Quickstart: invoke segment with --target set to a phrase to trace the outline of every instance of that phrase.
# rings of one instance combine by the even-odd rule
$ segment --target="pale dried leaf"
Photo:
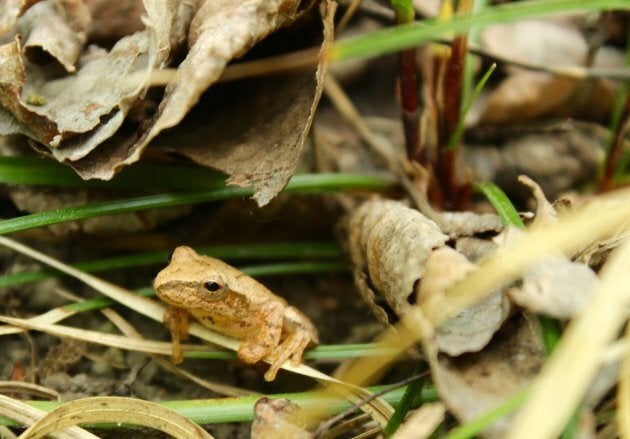
[[[154,144],[190,158],[197,163],[215,168],[229,175],[228,183],[240,186],[254,186],[254,198],[260,206],[267,204],[287,184],[295,169],[321,95],[327,64],[322,61],[316,71],[308,71],[226,85],[205,97],[178,126],[157,138]],[[167,96],[159,107],[164,109],[148,138],[170,125],[169,118],[180,121],[180,101],[194,98],[190,103],[197,103],[199,89],[189,86],[196,80],[187,69],[200,68],[198,59],[191,57],[191,66],[181,65],[176,76],[180,75],[187,83],[167,87]],[[217,51],[214,32],[210,32],[204,24],[189,56],[197,56],[196,51]],[[324,21],[324,41],[322,51],[330,44],[333,36],[332,27],[333,10],[329,6]],[[215,61],[208,61],[203,67],[210,70]],[[278,26],[281,22],[274,19],[269,25]],[[278,2],[269,2],[264,8],[270,8]],[[254,1],[242,6],[252,8]],[[291,11],[295,6],[292,2],[288,2]],[[221,71],[225,63],[220,61]]]
[[[544,351],[540,337],[540,329],[535,321],[521,318],[509,322],[506,326],[483,351],[458,358],[439,357],[433,356],[429,358],[433,378],[439,394],[449,410],[462,424],[470,422],[489,411],[497,407],[520,390],[527,387],[544,362]],[[497,438],[504,437],[510,422],[508,416],[500,419],[484,432],[484,437]]]
[[[489,295],[477,303],[462,310],[456,315],[440,325],[435,331],[435,336],[438,348],[442,352],[455,356],[468,352],[476,352],[484,348],[509,315],[510,308],[509,302],[499,290]],[[465,278],[468,273],[477,267],[468,261],[464,255],[449,247],[443,247],[432,252],[425,263],[425,275],[420,284],[419,297],[419,303],[425,303],[429,301],[440,301],[445,291],[455,283]]]
[[[630,260],[630,240],[625,240],[611,257],[600,273],[601,279],[597,290],[591,297],[583,312],[572,321],[564,332],[560,342],[534,384],[532,393],[512,425],[508,438],[554,437],[560,434],[575,408],[580,402],[601,365],[601,359],[608,344],[616,338],[628,318],[628,306],[630,306],[630,290],[627,283]],[[607,218],[624,213],[624,204],[618,204],[615,209],[611,209],[603,216]],[[546,416],[553,411],[554,417]],[[542,423],[537,421],[544,418],[546,422]],[[626,215],[624,224],[628,225]]]
[[[33,439],[40,438],[59,430],[82,423],[101,423],[105,422],[126,423],[145,426],[162,431],[176,438],[186,439],[193,438],[212,438],[212,436],[195,423],[171,409],[155,403],[138,399],[106,396],[79,399],[71,401],[52,411],[31,426],[20,437],[24,439]]]
[[[26,0],[0,0],[0,36],[4,33],[9,31],[15,24],[20,14],[22,8],[26,2]]]
[[[172,53],[177,51],[183,44],[187,38],[188,30],[194,14],[199,6],[200,0],[191,0],[182,2],[178,0],[144,0],[144,4],[146,11],[146,16],[144,20],[150,26],[155,29],[158,49],[156,64],[159,68],[166,66],[170,60]]]
[[[560,319],[566,319],[571,318],[582,311],[598,285],[598,278],[591,268],[584,264],[570,261],[563,255],[559,256],[550,256],[535,264],[524,273],[522,286],[507,289],[506,293],[515,303],[533,312],[543,314]]]
[[[483,106],[482,122],[491,124],[519,122],[544,116],[557,117],[581,116],[600,119],[604,115],[609,113],[617,88],[611,80],[591,80],[585,81],[557,76],[539,72],[530,72],[514,69],[512,73],[492,92]],[[535,20],[526,20],[512,24],[498,25],[486,28],[482,34],[482,43],[490,52],[512,60],[542,66],[552,65],[571,66],[582,66],[587,58],[588,47],[584,37],[578,30],[549,21]],[[623,67],[623,54],[610,48],[599,49],[594,62],[594,67]]]
[[[422,277],[425,271],[424,264],[430,253],[436,248],[442,247],[449,238],[440,231],[436,224],[417,211],[407,207],[400,203],[387,200],[373,200],[365,203],[353,212],[348,220],[348,244],[354,268],[366,272],[373,285],[385,299],[390,307],[400,316],[409,309],[409,298],[414,292],[415,285]]]
[[[300,439],[308,439],[313,437],[311,433],[306,430],[308,419],[301,408],[287,399],[272,399],[264,397],[257,401],[254,407],[254,418],[251,429],[251,439],[264,439],[274,437],[280,437]]]
[[[142,0],[119,0],[115,1],[107,0],[84,0],[84,2],[89,9],[92,18],[92,22],[89,31],[89,39],[92,41],[97,40],[115,41],[129,35],[142,30],[144,26],[141,20],[141,16],[146,11]]]
[[[478,144],[464,149],[464,160],[473,171],[475,180],[492,181],[505,191],[518,196],[522,199],[530,196],[517,181],[519,175],[524,174],[535,180],[542,188],[547,196],[552,199],[558,197],[561,193],[590,181],[596,177],[597,169],[603,161],[604,155],[600,147],[609,136],[607,130],[596,129],[594,125],[572,124],[547,133],[516,135],[497,145],[483,146]]]
[[[469,237],[490,232],[497,233],[503,230],[503,223],[498,215],[489,213],[481,214],[469,211],[464,212],[443,212],[440,216],[443,222],[441,225],[443,232],[453,239],[463,237]]]
[[[403,425],[402,424],[391,439],[421,439],[430,437],[434,430],[444,421],[445,415],[445,407],[443,403],[430,403],[422,405],[419,409],[412,412]]]
[[[580,65],[584,62],[588,48],[583,36],[578,30],[551,21],[535,20],[524,20],[513,23],[495,25],[487,27],[481,32],[480,41],[483,46],[492,53],[516,61],[541,65]]]
[[[24,425],[30,425],[45,416],[46,412],[35,408],[26,403],[0,394],[0,413],[1,415],[14,420]],[[57,439],[98,439],[98,437],[78,427],[71,427],[61,432],[55,433],[51,433],[51,436]]]
[[[477,263],[495,252],[498,247],[496,243],[490,240],[471,237],[463,237],[456,240],[455,249],[464,255],[469,260],[474,263]]]
[[[21,60],[18,41],[0,47],[0,104],[11,113],[14,119],[28,128],[15,131],[33,131],[31,138],[46,145],[58,160],[76,160],[83,157],[118,129],[131,106],[144,89],[143,82],[149,75],[155,59],[155,43],[151,32],[146,31],[127,37],[119,41],[106,56],[92,59],[80,67],[76,75],[51,80],[40,70],[34,69],[27,72]],[[11,126],[3,118],[0,132],[11,132]],[[135,71],[144,77],[131,82],[126,79]],[[98,127],[94,133],[85,137],[73,137],[80,133],[86,133]],[[27,103],[36,97],[37,105]],[[67,146],[63,141],[68,138]]]
[[[90,22],[90,17],[88,9],[81,1],[73,0],[60,1],[56,0],[41,1],[30,7],[18,21],[18,32],[22,35],[24,43],[23,47],[24,55],[33,63],[47,62],[52,56],[67,72],[72,73],[76,71],[76,64],[86,39],[86,32]]]
[[[526,186],[531,190],[536,202],[536,208],[535,217],[531,225],[532,228],[545,226],[551,224],[556,224],[558,220],[557,218],[558,214],[552,204],[547,199],[540,185],[526,175],[520,175],[518,179],[520,183]]]
[[[204,2],[192,20],[189,36],[190,49],[185,59],[179,66],[173,79],[166,88],[165,95],[152,124],[138,143],[138,148],[142,147],[163,130],[177,125],[198,101],[202,93],[219,78],[228,62],[243,55],[255,44],[263,38],[291,20],[293,11],[300,5],[298,0],[249,0],[245,1],[221,0]]]
[[[172,344],[168,342],[144,339],[137,339],[125,336],[81,329],[68,326],[45,323],[42,323],[33,319],[19,319],[0,315],[0,321],[12,325],[28,329],[38,330],[53,335],[96,344],[127,350],[164,355],[170,355],[172,351]],[[213,349],[208,345],[202,345],[182,344],[182,351],[205,351]]]

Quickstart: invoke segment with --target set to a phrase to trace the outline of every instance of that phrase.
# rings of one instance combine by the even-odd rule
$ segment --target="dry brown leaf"
[[[143,0],[119,0],[115,1],[107,0],[84,0],[84,2],[89,9],[92,18],[92,22],[89,31],[89,39],[100,41],[115,41],[126,36],[142,30],[144,26],[141,20],[141,16],[145,11]]]
[[[606,80],[592,80],[587,81],[558,77],[547,73],[523,71],[515,69],[490,95],[484,105],[481,122],[492,124],[521,122],[545,116],[558,117],[583,116],[600,119],[610,112],[617,88],[614,82]],[[588,47],[583,35],[576,29],[567,27],[551,21],[529,20],[512,24],[498,25],[486,28],[482,34],[482,43],[490,52],[502,57],[517,61],[541,66],[552,65],[572,66],[586,63]],[[593,66],[600,67],[623,67],[623,54],[610,48],[603,48],[598,52]]]
[[[467,352],[477,352],[485,347],[509,315],[510,309],[509,302],[499,290],[487,296],[479,302],[462,310],[456,315],[443,323],[435,330],[434,334],[439,351],[444,352],[452,356],[457,356]],[[418,303],[422,304],[431,301],[441,301],[445,291],[457,282],[465,278],[468,273],[476,269],[475,265],[468,261],[465,256],[453,249],[445,246],[432,252],[425,263],[425,274],[420,284]]]
[[[375,294],[370,285],[374,287],[383,297],[391,309],[399,316],[407,312],[410,306],[410,296],[414,294],[416,285],[425,272],[424,264],[430,253],[436,248],[443,246],[449,238],[440,231],[436,224],[414,209],[409,208],[398,202],[387,200],[373,200],[363,204],[353,212],[346,221],[348,249],[352,260],[355,283],[364,299],[382,323],[390,324],[386,311],[375,300]]]
[[[611,257],[601,271],[601,282],[582,313],[575,318],[566,329],[560,342],[534,383],[532,393],[516,418],[507,437],[511,439],[523,439],[533,437],[555,437],[561,433],[562,429],[582,399],[589,385],[602,365],[601,360],[609,343],[616,339],[620,330],[628,319],[628,306],[630,306],[630,290],[627,283],[630,260],[630,241],[625,240]],[[608,218],[624,212],[624,204],[611,208],[604,217]],[[545,415],[553,412],[555,416],[549,417]],[[626,215],[624,225],[628,224]],[[538,421],[546,418],[546,422]]]
[[[499,406],[510,397],[527,386],[542,366],[545,356],[539,329],[536,320],[519,317],[510,321],[485,349],[480,352],[456,358],[430,356],[429,359],[433,378],[440,397],[452,414],[463,424],[472,421],[489,411]],[[503,437],[509,425],[509,419],[505,416],[493,424],[484,433],[484,437]]]
[[[9,31],[15,24],[20,14],[22,9],[26,2],[26,0],[0,0],[0,35]]]
[[[506,293],[514,303],[536,313],[541,313],[555,318],[564,319],[573,317],[582,310],[597,285],[598,280],[594,271],[588,266],[580,262],[572,262],[563,254],[549,256],[535,263],[524,272],[521,286],[506,289]],[[530,228],[532,230],[558,223],[558,214],[552,204],[548,201],[539,185],[528,177],[521,175],[519,181],[531,189],[536,201],[536,212]],[[514,235],[520,235],[516,230],[511,230],[512,238],[520,239]]]
[[[171,59],[174,52],[180,49],[185,42],[188,35],[188,31],[194,14],[197,10],[199,6],[200,0],[189,0],[184,2],[177,0],[144,0],[144,4],[146,11],[144,22],[155,29],[156,35],[158,52],[157,56],[156,65],[159,68],[166,66]]]
[[[462,237],[456,240],[455,249],[460,252],[470,261],[476,263],[491,255],[491,254],[495,252],[498,246],[494,242],[490,240],[471,237]]]
[[[160,106],[159,118],[140,143],[146,142],[165,128],[181,122],[177,127],[166,132],[155,140],[155,145],[190,158],[197,163],[217,169],[230,175],[227,183],[242,186],[254,186],[254,198],[260,206],[267,204],[288,182],[296,167],[301,149],[306,139],[322,90],[327,64],[322,61],[316,71],[308,71],[226,85],[205,97],[182,122],[183,116],[192,104],[197,102],[204,85],[217,79],[224,66],[227,49],[214,40],[222,35],[196,17],[192,25],[198,27],[196,40],[187,59],[179,68],[172,86],[167,87],[167,95]],[[263,9],[276,7],[288,7],[289,15],[282,20],[288,20],[297,6],[296,2],[287,2],[282,6],[277,2],[248,1],[237,8],[239,15],[254,9],[254,3],[267,3]],[[323,50],[331,43],[333,35],[332,22],[334,12],[332,7],[328,7],[324,21],[324,37]],[[269,32],[284,22],[277,18],[268,18],[269,24],[253,26],[252,32]],[[220,50],[221,56],[215,60],[206,57],[219,56],[213,52]],[[226,32],[236,32],[226,23]],[[214,11],[201,9],[198,15]],[[244,41],[248,48],[254,41]],[[196,78],[202,74],[209,76],[202,78]],[[253,33],[247,38],[255,38]]]
[[[0,46],[0,103],[4,110],[0,115],[0,134],[23,133],[45,145],[58,160],[78,160],[86,155],[115,132],[120,126],[133,103],[143,90],[143,81],[130,82],[126,79],[135,72],[143,72],[144,80],[147,79],[155,60],[154,37],[151,32],[142,32],[122,39],[106,55],[93,58],[81,65],[76,75],[53,79],[45,74],[43,70],[27,67],[21,59],[19,40]],[[89,132],[87,136],[76,135]]]
[[[405,422],[396,431],[392,439],[421,439],[430,437],[434,430],[444,421],[445,415],[445,407],[443,403],[427,403],[411,413]]]
[[[565,319],[573,317],[583,310],[598,284],[598,278],[591,268],[582,263],[569,261],[563,254],[559,256],[550,256],[532,266],[524,273],[522,286],[507,289],[506,294],[517,304],[533,312],[543,314],[560,319]]]
[[[265,439],[275,437],[279,437],[301,439],[308,439],[313,437],[311,433],[306,430],[308,419],[301,408],[287,399],[272,399],[264,397],[256,402],[254,406],[254,418],[251,429],[251,439]]]
[[[138,399],[106,396],[78,399],[67,403],[52,411],[29,427],[20,437],[24,439],[35,439],[44,437],[48,434],[82,423],[98,423],[106,422],[135,424],[153,428],[164,432],[176,438],[188,439],[193,438],[212,438],[212,436],[196,424],[173,410],[151,402]]]
[[[76,71],[76,64],[86,39],[86,32],[90,22],[90,14],[83,2],[75,0],[47,0],[38,2],[29,8],[18,21],[18,33],[21,34],[24,42],[23,47],[24,54],[31,62],[44,64],[52,58],[56,60],[66,71],[72,73]]]
[[[35,408],[30,405],[0,394],[0,413],[1,415],[14,420],[24,425],[29,425],[44,417],[47,413]],[[98,437],[78,427],[71,427],[63,431],[56,433],[51,433],[51,436],[57,439],[98,439]]]
[[[457,238],[474,236],[479,234],[498,233],[503,230],[503,223],[498,215],[489,213],[480,214],[470,211],[465,212],[443,212],[440,216],[442,220],[441,228],[443,232],[453,239]]]
[[[600,147],[609,134],[590,125],[575,124],[567,127],[536,134],[516,132],[498,145],[483,146],[479,144],[463,149],[464,160],[473,171],[474,179],[484,181],[492,181],[511,195],[511,200],[515,195],[521,197],[530,195],[517,181],[518,176],[524,174],[536,181],[543,189],[546,195],[552,199],[557,197],[563,192],[580,185],[593,180],[604,156]]]

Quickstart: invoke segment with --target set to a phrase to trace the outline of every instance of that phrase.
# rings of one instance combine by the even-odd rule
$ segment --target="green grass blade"
[[[228,187],[218,189],[190,191],[147,196],[136,198],[99,203],[83,206],[79,206],[38,213],[10,219],[0,222],[0,235],[58,223],[106,215],[139,211],[149,209],[222,200],[235,197],[251,196],[254,191],[250,188]],[[366,190],[375,191],[387,189],[391,184],[391,180],[385,178],[372,176],[348,174],[305,174],[294,176],[286,187],[285,192],[316,193],[323,193],[352,190]]]
[[[485,26],[498,23],[514,21],[537,17],[546,17],[552,14],[594,10],[628,9],[628,0],[526,0],[485,8],[481,11],[470,16],[457,18],[452,21],[427,20],[420,23],[401,25],[352,38],[340,40],[334,45],[329,54],[330,60],[342,60],[360,57],[371,57],[395,52],[422,44],[433,39],[441,38],[449,34],[455,34],[465,32],[473,26]]]
[[[484,194],[488,199],[496,210],[504,224],[507,226],[514,226],[523,229],[525,228],[524,224],[514,206],[506,195],[498,186],[491,182],[480,182],[474,184],[475,188]]]
[[[231,422],[245,422],[253,420],[253,406],[261,396],[246,396],[235,398],[217,398],[209,399],[160,402],[164,406],[171,408],[189,419],[200,424],[209,424]],[[348,409],[352,404],[343,398],[325,395],[320,392],[303,392],[266,395],[271,399],[286,398],[298,405],[309,413],[314,413],[324,415],[332,415]],[[414,402],[415,407],[421,403],[434,402],[438,400],[437,392],[432,388],[424,388],[422,392]],[[383,395],[383,399],[395,406],[399,403],[407,387],[394,390]],[[28,403],[41,410],[49,412],[59,407],[63,403],[50,401],[29,401]],[[0,425],[9,426],[15,426],[19,424],[4,417],[0,417]],[[368,388],[372,392],[377,392],[383,389],[383,385],[378,387]],[[105,427],[116,427],[116,424],[109,424]]]
[[[407,388],[399,404],[394,413],[389,420],[383,431],[386,437],[392,436],[403,422],[405,418],[412,406],[417,394],[421,393],[422,388],[425,383],[423,377],[410,383]],[[423,373],[427,368],[427,363],[424,361],[420,361],[416,366],[413,375],[417,375]]]
[[[493,63],[483,76],[475,87],[471,95],[465,104],[462,111],[456,128],[451,137],[447,146],[447,149],[456,149],[460,139],[464,131],[466,115],[467,115],[475,100],[496,68],[496,63]]]
[[[126,168],[110,181],[92,180],[83,181],[71,168],[49,159],[28,157],[14,157],[6,156],[0,158],[0,183],[12,184],[43,185],[71,188],[99,188],[133,190],[161,189],[166,190],[181,190],[204,189],[223,187],[226,176],[216,171],[202,167],[143,163]]]
[[[297,258],[338,258],[342,255],[341,250],[336,243],[328,242],[297,242],[293,243],[247,244],[199,247],[197,250],[199,253],[226,260]],[[110,270],[121,269],[165,263],[172,249],[171,250],[157,251],[112,257],[75,264],[73,266],[82,271],[95,273]],[[59,275],[59,272],[52,270],[35,270],[0,276],[0,288],[31,283]],[[293,272],[298,271],[302,273],[314,272],[320,272],[326,267],[322,265],[310,267],[305,263],[301,265],[293,264],[286,268],[287,272]],[[340,263],[331,262],[329,267],[330,271],[338,271]],[[282,270],[283,264],[274,264],[269,270]]]

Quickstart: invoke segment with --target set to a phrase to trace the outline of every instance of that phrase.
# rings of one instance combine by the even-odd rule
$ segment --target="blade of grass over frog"
[[[245,422],[253,420],[253,407],[260,396],[244,396],[235,398],[220,398],[196,400],[185,400],[161,402],[159,404],[172,409],[189,419],[200,424],[208,424],[232,422]],[[328,415],[338,413],[349,408],[351,404],[342,398],[322,394],[322,392],[299,392],[267,395],[272,399],[286,398],[308,411],[315,411],[320,412],[324,410]],[[437,393],[434,388],[423,388],[421,394],[417,395],[414,406],[439,400]],[[29,401],[28,405],[36,408],[45,412],[49,412],[59,407],[61,403],[50,401]],[[383,395],[383,399],[392,405],[397,405],[405,392],[406,386]],[[19,424],[0,415],[0,425],[15,426]],[[375,393],[382,390],[384,386],[370,387],[368,390]],[[113,425],[105,425],[106,428]]]
[[[165,305],[140,296],[130,291],[92,275],[78,270],[27,246],[6,237],[0,235],[0,245],[7,247],[65,273],[73,277],[114,300],[156,321],[161,322],[166,309]],[[345,383],[303,364],[296,366],[286,361],[282,368],[289,371],[313,378],[328,386],[336,392],[341,394],[351,402],[358,403],[372,396],[369,392],[360,387]],[[213,331],[196,322],[190,322],[189,333],[211,343],[234,351],[238,349],[239,341]],[[367,404],[360,407],[382,426],[385,426],[393,411],[392,407],[382,398],[374,398]]]
[[[73,207],[38,213],[10,219],[0,222],[0,235],[58,223],[106,215],[139,211],[155,208],[207,202],[252,195],[254,191],[250,188],[226,187],[219,189],[161,194]],[[392,184],[391,180],[373,176],[346,174],[305,174],[294,176],[286,187],[285,192],[308,193],[324,193],[354,190],[364,190],[377,191],[387,189]]]
[[[518,228],[525,229],[525,226],[517,211],[507,196],[498,186],[491,182],[480,182],[474,184],[475,188],[484,194],[488,199],[496,210],[504,224],[507,226],[513,226]]]
[[[496,68],[497,64],[493,63],[475,87],[462,109],[458,124],[449,141],[447,149],[453,149],[457,148],[460,139],[465,127],[465,120],[468,113],[474,102],[485,85],[487,81]]]
[[[206,189],[222,187],[227,176],[207,168],[190,166],[142,163],[126,168],[110,181],[94,180],[83,180],[70,168],[50,159],[27,157],[14,157],[6,156],[0,158],[0,183],[13,184],[42,185],[72,188],[100,188],[129,190],[130,189],[147,190],[145,189],[180,190]]]
[[[473,26],[484,26],[492,24],[515,21],[530,18],[577,11],[596,10],[628,9],[628,0],[591,0],[587,2],[583,0],[532,0],[511,3],[485,8],[481,11],[470,16],[457,18],[451,21],[426,20],[422,22],[393,27],[352,38],[338,40],[333,46],[328,56],[331,61],[345,60],[357,57],[372,57],[394,52],[420,45],[433,39],[440,38],[450,33],[461,33]]]

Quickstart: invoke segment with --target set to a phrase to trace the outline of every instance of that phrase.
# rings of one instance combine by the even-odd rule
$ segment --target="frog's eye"
[[[218,278],[212,278],[204,281],[201,285],[205,292],[205,296],[207,300],[221,300],[227,295],[228,291],[226,284],[222,279]]]
[[[204,283],[204,287],[209,291],[212,292],[216,292],[220,290],[223,286],[219,283],[215,281],[211,280]]]

